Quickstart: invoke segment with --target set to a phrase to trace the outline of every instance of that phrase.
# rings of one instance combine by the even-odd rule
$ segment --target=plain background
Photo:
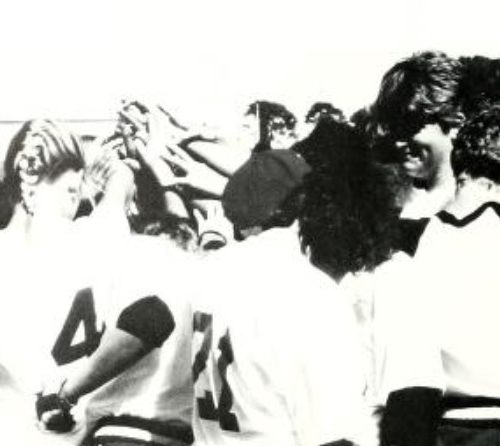
[[[186,121],[196,123],[204,122],[217,127],[234,127],[250,102],[257,99],[282,101],[301,117],[313,102],[319,100],[329,101],[349,114],[373,100],[383,73],[399,59],[417,50],[440,49],[454,55],[481,54],[499,58],[500,22],[498,2],[494,0],[466,2],[447,0],[348,0],[342,1],[220,0],[180,1],[158,0],[3,0],[0,4],[0,120],[24,120],[35,117],[84,120],[113,118],[121,97],[152,98],[177,113]]]

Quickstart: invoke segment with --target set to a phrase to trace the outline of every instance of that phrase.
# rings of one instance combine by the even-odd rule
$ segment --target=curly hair
[[[493,107],[480,113],[475,117],[466,123],[460,130],[455,140],[451,156],[451,163],[455,178],[464,172],[474,178],[484,177],[490,179],[496,183],[500,183],[500,104]]]
[[[462,63],[458,60],[450,57],[442,52],[427,51],[417,53],[395,65],[384,75],[378,96],[374,104],[374,110],[381,125],[394,137],[398,139],[404,139],[416,133],[427,124],[439,124],[445,132],[461,124],[461,104],[459,94],[459,87],[463,71]]]
[[[467,119],[471,119],[477,114],[500,101],[500,59],[492,59],[482,56],[475,56],[471,57],[461,57],[459,59],[463,66],[463,74],[460,86],[460,94],[463,104],[463,112]]]
[[[330,103],[326,102],[315,102],[310,108],[305,117],[305,121],[311,123],[316,123],[324,119],[329,120],[333,120],[339,122],[345,122],[346,120],[345,116],[342,110],[334,106]]]
[[[312,263],[324,270],[336,279],[341,278],[345,273],[372,269],[390,257],[397,237],[399,209],[396,202],[390,171],[379,164],[374,162],[362,136],[346,123],[324,123],[312,132],[306,142],[319,155],[311,173],[306,176],[304,184],[304,200],[299,217],[301,242],[303,251],[309,253]]]

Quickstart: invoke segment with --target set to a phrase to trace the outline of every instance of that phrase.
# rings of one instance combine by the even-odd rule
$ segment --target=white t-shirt
[[[274,445],[319,445],[345,438],[361,444],[375,443],[376,437],[362,398],[364,384],[359,341],[352,308],[335,283],[323,273],[312,267],[300,251],[297,234],[293,228],[269,230],[240,244],[213,255],[201,274],[198,291],[193,301],[194,322],[193,349],[193,377],[195,389],[194,427],[196,445],[220,445],[253,444],[261,446]]]
[[[0,233],[0,268],[2,272],[0,308],[0,363],[6,378],[0,386],[0,406],[7,413],[12,406],[25,409],[17,411],[19,418],[24,412],[24,423],[28,429],[36,423],[35,404],[36,394],[42,391],[50,393],[59,390],[53,386],[60,382],[60,378],[87,358],[97,347],[104,329],[104,319],[107,303],[105,297],[108,287],[107,280],[101,276],[97,262],[93,262],[89,250],[84,250],[80,234],[72,231],[61,233],[53,240],[41,240],[40,244],[28,246],[25,239],[6,230]]]
[[[130,415],[156,421],[181,420],[190,425],[192,412],[191,349],[192,319],[186,290],[192,278],[192,270],[200,260],[158,237],[142,236],[131,236],[127,245],[122,247],[121,253],[122,261],[120,281],[115,281],[112,293],[113,311],[109,313],[108,326],[114,326],[121,311],[136,300],[144,297],[157,296],[167,304],[175,323],[175,328],[161,348],[157,348],[128,370],[93,394],[87,406],[87,421],[89,429],[99,418],[106,416]]]
[[[393,341],[390,356],[393,362],[392,373],[387,375],[386,380],[393,389],[414,384],[411,380],[394,377],[399,369],[413,369],[412,374],[419,384],[461,394],[500,397],[500,356],[495,354],[500,333],[498,318],[500,307],[497,288],[498,280],[498,254],[500,247],[500,231],[499,204],[481,206],[479,210],[462,219],[456,219],[445,213],[431,220],[423,236],[409,276],[406,283],[406,293],[402,295],[400,305],[392,310],[392,337]],[[411,357],[411,366],[403,363]],[[414,351],[421,356],[414,357]],[[406,357],[401,354],[407,350]]]

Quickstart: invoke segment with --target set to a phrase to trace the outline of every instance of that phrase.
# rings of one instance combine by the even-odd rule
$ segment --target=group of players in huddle
[[[348,122],[323,115],[312,132],[288,148],[268,148],[262,138],[253,154],[236,170],[214,161],[220,141],[186,129],[163,109],[125,102],[115,134],[83,150],[80,138],[49,120],[28,121],[11,141],[4,163],[0,241],[3,294],[0,300],[0,426],[3,437],[22,445],[240,445],[475,445],[497,444],[500,433],[500,360],[496,358],[497,314],[495,287],[500,208],[500,89],[497,61],[484,58],[453,58],[439,52],[420,52],[396,64],[385,74],[376,101]],[[163,208],[182,207],[188,214],[199,213],[205,197],[220,199],[228,232],[198,222],[198,246],[223,248],[201,256],[160,237],[135,233],[141,198],[158,192]],[[211,162],[201,162],[203,150],[211,151]],[[199,143],[197,152],[184,142]],[[159,113],[168,125],[158,124]],[[87,204],[81,198],[87,187]]]

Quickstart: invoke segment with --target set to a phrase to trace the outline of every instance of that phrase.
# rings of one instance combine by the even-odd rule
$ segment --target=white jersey
[[[406,287],[406,293],[400,297],[404,303],[393,314],[393,319],[399,322],[393,334],[399,340],[393,343],[390,355],[393,364],[392,373],[388,373],[389,388],[405,387],[414,383],[395,378],[398,373],[401,377],[410,368],[419,385],[440,388],[447,392],[500,398],[500,358],[494,354],[500,334],[498,319],[500,304],[498,297],[498,254],[500,247],[500,204],[488,203],[465,218],[459,219],[442,212],[430,222],[422,238]],[[418,360],[413,359],[411,368],[399,354],[404,349],[410,352],[420,352]]]
[[[301,254],[296,231],[288,228],[270,230],[211,257],[201,276],[199,292],[193,306],[193,378],[195,387],[194,428],[196,445],[319,445],[345,438],[363,444],[375,439],[362,399],[363,385],[359,346],[353,312],[348,302],[331,279],[310,265],[307,259]]]
[[[417,350],[417,343],[412,350],[408,345],[415,340],[405,338],[404,333],[414,333],[410,328],[411,323],[421,323],[416,314],[420,309],[420,299],[416,295],[416,286],[421,279],[414,278],[415,258],[419,256],[427,242],[422,240],[422,235],[429,223],[429,218],[418,220],[402,220],[400,226],[402,235],[398,252],[371,272],[366,271],[347,275],[341,284],[343,290],[352,302],[363,341],[365,370],[367,387],[365,396],[370,405],[378,412],[378,407],[383,406],[389,393],[403,385],[419,386],[429,381],[429,376],[424,377],[411,365],[420,360],[426,362],[431,350],[426,349],[420,341],[420,350]],[[435,369],[430,375],[436,376]]]
[[[115,325],[121,311],[136,300],[144,297],[157,296],[166,303],[174,318],[175,328],[162,347],[154,350],[134,366],[93,394],[87,406],[87,420],[89,429],[98,420],[107,416],[131,415],[152,421],[180,420],[190,425],[192,404],[191,361],[191,313],[185,290],[192,279],[191,274],[193,263],[200,262],[193,255],[182,252],[172,244],[164,241],[160,238],[147,236],[132,236],[127,246],[123,246],[121,251],[123,263],[120,283],[115,283],[113,303],[114,310],[107,322],[110,326]]]
[[[91,260],[79,249],[80,245],[72,233],[62,234],[54,244],[34,249],[8,231],[0,233],[0,269],[2,273],[2,297],[0,301],[0,362],[5,378],[0,387],[0,403],[7,412],[11,405],[24,408],[25,425],[35,425],[35,402],[37,393],[50,389],[49,393],[59,390],[52,387],[54,382],[59,382],[59,378],[88,357],[97,347],[104,329],[103,312],[107,301],[96,297],[106,288],[105,281],[98,280],[97,268],[93,268]]]

